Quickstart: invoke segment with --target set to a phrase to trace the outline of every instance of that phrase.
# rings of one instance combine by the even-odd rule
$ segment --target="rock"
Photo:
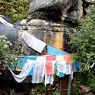
[[[24,19],[20,21],[20,25],[27,25],[27,19]]]
[[[95,95],[91,92],[89,93],[87,94],[89,95]]]
[[[75,4],[74,5],[73,7],[72,5],[72,10],[70,10],[68,11],[66,20],[69,21],[76,23],[79,22],[79,21],[83,15],[83,8],[82,4],[83,4],[82,0],[76,0]]]
[[[38,19],[33,19],[29,21],[28,24],[28,25],[32,26],[30,25],[35,26],[43,26],[43,27],[47,25],[48,25],[47,21]]]
[[[28,11],[29,15],[28,18],[30,21],[32,17],[32,19],[36,18],[49,20],[49,19],[52,21],[57,19],[59,21],[64,22],[62,21],[67,21],[75,23],[78,23],[81,18],[84,14],[84,12],[88,14],[90,12],[92,4],[95,2],[95,0],[50,0],[46,1],[48,0],[42,0],[40,3],[40,0],[32,0],[30,4],[30,6]],[[50,18],[51,16],[51,19]]]
[[[82,0],[88,3],[95,3],[95,0]]]
[[[72,3],[73,0],[47,0],[49,1],[45,0],[44,0],[40,2],[40,0],[34,0],[30,3],[29,12],[28,10],[29,16],[28,17],[29,19],[34,18],[49,19],[50,19],[50,17],[55,20],[59,18],[59,20],[62,20],[63,21],[66,15],[68,9],[71,7]]]
[[[63,20],[74,22],[72,23],[78,22],[83,15],[83,5],[82,7],[83,3],[82,0],[73,0],[75,1],[71,0],[54,0],[56,1],[52,0],[47,0],[49,1],[45,0],[44,0],[40,2],[40,0],[32,0],[32,2],[30,4],[29,11],[28,11],[31,16],[28,16],[30,20],[32,18],[38,18],[36,17],[40,18],[40,16],[43,17],[43,18],[49,16],[44,14],[50,14],[50,16],[49,17],[53,15],[53,16],[57,14],[59,15],[59,19],[61,19],[61,21],[65,21]],[[52,14],[48,13],[51,11],[53,13],[52,11],[55,10],[55,14]],[[59,12],[61,13],[56,13],[58,12],[57,10],[61,11]],[[39,12],[41,13],[38,13]],[[35,15],[36,14],[38,15]],[[58,19],[58,16],[57,17]]]
[[[0,21],[0,34],[5,34],[9,40],[9,42],[10,40],[13,44],[15,40],[16,41],[18,37],[18,31],[14,26],[14,25],[6,21],[5,19],[1,18]]]
[[[44,9],[50,7],[52,7],[53,5],[54,8],[59,7],[60,8],[64,6],[67,6],[70,1],[71,0],[41,0],[43,1],[37,0],[32,0],[31,4],[30,2],[29,12],[28,10],[29,14],[30,14],[37,10],[44,8]],[[54,7],[55,6],[57,7]]]
[[[28,2],[32,2],[34,0],[27,0]]]
[[[4,19],[2,19],[4,18],[0,19],[0,35],[3,35],[1,34],[5,35],[12,44],[11,49],[16,52],[17,52],[17,46],[18,40],[18,36],[19,32],[18,34],[18,29],[14,26],[15,25],[8,22]]]
[[[88,7],[84,9],[86,15],[89,15],[90,14],[92,9],[93,9],[94,5],[89,5]]]
[[[82,95],[93,95],[95,94],[91,91],[92,89],[91,88],[84,85],[80,85],[80,87],[79,94]]]
[[[5,20],[3,17],[0,17],[0,23],[1,23],[8,26],[13,27],[13,25]]]
[[[1,17],[5,20],[10,23],[12,23],[12,21],[11,17],[3,15],[0,15],[0,17]]]
[[[43,41],[47,44],[49,44],[53,46],[56,46],[56,49],[58,47],[59,48],[60,46],[60,49],[63,49],[63,33],[64,35],[63,30],[64,30],[62,25],[60,24],[55,23],[46,21],[44,20],[37,19],[33,19],[29,21],[27,27],[28,25],[28,29],[27,32],[28,32],[32,35],[33,35],[37,38]],[[19,36],[19,43],[17,44],[21,44],[23,51],[24,54],[27,55],[36,54],[34,53],[39,54],[39,53],[36,52],[27,46],[27,45],[24,41],[21,36],[21,33]],[[44,50],[41,54],[46,54],[46,50]],[[21,30],[18,32],[23,32],[27,30]],[[59,37],[60,35],[60,39]]]
[[[82,92],[86,92],[87,93],[91,91],[91,88],[87,87],[88,86],[81,85],[80,87],[82,91]]]
[[[28,22],[29,27],[28,27],[31,30],[31,29],[37,29],[39,31],[39,30],[46,30],[47,32],[50,31],[56,32],[57,31],[57,32],[59,31],[60,32],[60,29],[62,27],[62,24],[54,23],[53,22],[49,22],[45,20],[40,20],[40,19],[33,19]],[[49,30],[47,31],[47,30]],[[63,30],[62,31],[63,31]]]
[[[20,21],[22,20],[17,20],[17,21],[13,23],[14,27],[18,30],[22,27],[20,27]]]

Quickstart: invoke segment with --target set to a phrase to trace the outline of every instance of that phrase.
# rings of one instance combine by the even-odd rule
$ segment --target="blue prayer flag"
[[[47,54],[50,55],[57,55],[68,54],[68,53],[62,50],[57,49],[49,45],[47,45]]]

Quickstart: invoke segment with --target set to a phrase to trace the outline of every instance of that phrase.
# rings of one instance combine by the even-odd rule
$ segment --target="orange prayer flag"
[[[72,64],[72,54],[65,54],[64,56],[64,60],[65,60],[67,64]]]

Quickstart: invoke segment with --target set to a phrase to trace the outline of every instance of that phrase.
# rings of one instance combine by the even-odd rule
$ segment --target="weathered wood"
[[[69,76],[67,76],[63,77],[63,78],[60,82],[60,95],[68,95],[68,86]]]

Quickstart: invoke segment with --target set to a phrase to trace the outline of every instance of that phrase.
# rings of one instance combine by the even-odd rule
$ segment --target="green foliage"
[[[2,35],[0,35],[0,64],[2,64],[6,66],[7,64],[10,68],[11,66],[13,70],[15,68],[13,68],[15,64],[14,65],[16,57],[15,54],[12,53],[10,49],[10,47],[12,44],[7,40],[6,36]]]
[[[60,95],[57,91],[53,91],[55,92],[52,92],[52,95]]]
[[[93,65],[92,64],[95,60],[95,19],[94,14],[95,16],[95,10],[93,10],[93,12],[90,16],[86,16],[86,17],[81,19],[80,23],[76,30],[77,30],[77,31],[76,35],[75,35],[71,33],[69,34],[71,47],[72,52],[77,53],[78,56],[76,57],[77,59],[81,64],[81,71],[83,71],[79,73],[79,77],[80,80],[78,81],[82,81],[80,83],[90,86],[95,92],[95,69],[94,67],[89,69],[88,70],[89,65]],[[82,77],[80,77],[81,76],[82,74]]]
[[[37,90],[37,92],[43,93],[45,91],[46,87],[43,85],[39,85],[41,84],[37,85],[35,89]]]
[[[73,94],[71,95],[79,95],[79,91],[80,81],[78,80],[79,78],[77,80],[77,82],[73,83],[72,89],[73,88],[71,93]]]
[[[80,61],[81,64],[82,62],[83,70],[89,69],[86,67],[91,64],[95,61],[95,29],[94,22],[95,24],[95,19],[87,18],[86,19],[84,18],[80,21],[80,25],[77,29],[77,37],[75,37],[75,36],[71,34],[71,38],[70,36],[71,40],[71,42],[70,42],[72,45],[71,49],[73,52],[77,52],[78,54],[78,59],[76,60]]]
[[[25,0],[0,0],[0,14],[3,15],[11,16],[12,20],[15,21],[19,19],[23,19],[23,18],[27,17],[27,12],[29,5],[27,1]]]

